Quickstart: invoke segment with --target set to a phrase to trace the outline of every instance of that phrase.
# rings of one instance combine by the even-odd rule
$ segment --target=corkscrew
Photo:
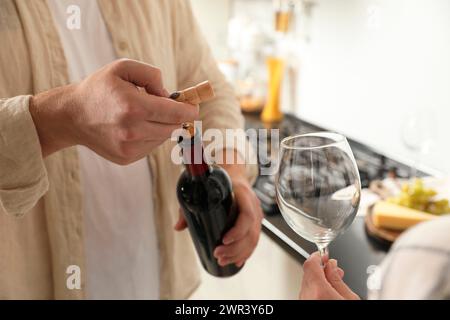
[[[185,89],[181,91],[176,91],[170,95],[170,99],[172,99],[179,102],[183,102],[195,105],[212,100],[215,96],[213,88],[209,81],[205,81],[195,86]],[[195,134],[195,129],[193,123],[183,123],[182,128],[189,133],[192,138]]]

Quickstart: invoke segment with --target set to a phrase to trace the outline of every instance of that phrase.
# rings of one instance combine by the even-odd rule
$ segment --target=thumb
[[[177,222],[174,227],[175,230],[177,231],[181,231],[187,228],[187,223],[181,210],[180,208],[179,214],[179,218]]]
[[[359,300],[360,298],[346,285],[342,279],[343,274],[343,270],[339,268],[335,259],[330,259],[326,265],[325,270],[325,275],[328,281],[331,285],[344,299],[351,300]]]

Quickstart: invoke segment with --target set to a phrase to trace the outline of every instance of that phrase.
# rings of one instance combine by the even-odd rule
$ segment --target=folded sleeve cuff
[[[0,206],[7,213],[16,216],[21,216],[33,208],[48,189],[49,184],[46,170],[36,129],[29,110],[29,104],[31,96],[20,96],[8,99],[0,99]]]

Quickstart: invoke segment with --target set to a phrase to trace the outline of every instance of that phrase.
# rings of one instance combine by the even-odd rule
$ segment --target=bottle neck
[[[187,171],[191,176],[196,177],[207,175],[210,171],[210,166],[206,162],[204,157],[204,153],[203,146],[201,141],[195,141],[192,138],[191,144],[187,146],[183,146],[182,149],[183,157],[183,161]]]

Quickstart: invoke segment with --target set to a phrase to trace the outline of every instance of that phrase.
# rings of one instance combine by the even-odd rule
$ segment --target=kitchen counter
[[[339,266],[345,270],[344,281],[362,298],[367,298],[367,279],[373,268],[381,262],[387,253],[389,245],[372,239],[366,233],[364,223],[364,216],[357,216],[353,223],[345,233],[337,237],[330,245],[330,257],[338,260]],[[285,222],[275,202],[274,195],[273,176],[264,176],[260,175],[253,187],[261,201],[265,216],[263,223],[263,231],[285,250],[301,263],[312,253],[317,250],[314,244],[297,235]],[[368,186],[371,181],[384,178],[393,174],[400,178],[408,178],[410,171],[409,167],[385,156],[356,141],[349,139],[360,173],[363,188]],[[280,128],[280,139],[290,135],[327,130],[290,115],[286,115],[284,120],[273,128]],[[246,128],[264,128],[264,126],[256,115],[246,115]],[[258,141],[258,147],[261,147],[261,143],[267,143],[263,141]],[[426,174],[419,172],[420,177]]]

